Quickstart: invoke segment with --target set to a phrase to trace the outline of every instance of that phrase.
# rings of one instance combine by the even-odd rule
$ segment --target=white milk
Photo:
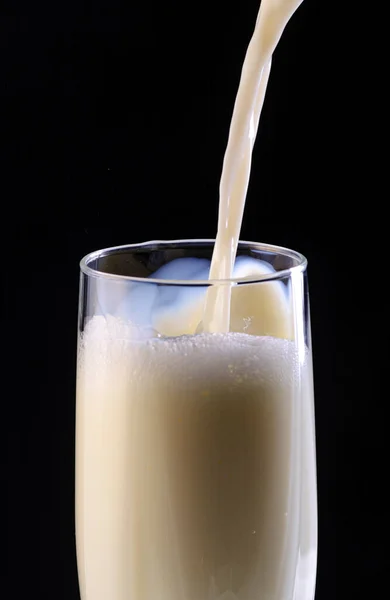
[[[298,354],[293,341],[237,333],[196,335],[135,341],[132,325],[113,317],[94,317],[89,323],[80,342],[77,398],[76,527],[81,600],[313,600],[316,546],[316,493],[311,368]]]
[[[210,279],[231,279],[241,227],[250,173],[252,152],[271,67],[271,57],[286,25],[303,0],[262,0],[257,19],[255,30],[247,50],[235,103],[220,183],[220,196],[217,234],[210,274]],[[203,319],[203,330],[213,332],[229,332],[230,312],[230,286],[216,286],[209,289]]]
[[[78,568],[82,600],[313,600],[316,568],[317,530],[313,402],[311,364],[302,354],[302,344],[293,341],[293,318],[279,281],[253,286],[218,286],[210,288],[205,303],[196,296],[189,304],[161,306],[153,313],[156,291],[148,287],[149,296],[141,306],[145,315],[150,313],[153,328],[168,336],[186,334],[179,338],[142,339],[151,329],[138,330],[120,315],[128,310],[126,297],[113,301],[116,317],[95,316],[89,323],[80,341],[77,395],[76,506]],[[251,155],[270,70],[271,57],[283,29],[302,0],[263,0],[243,68],[233,115],[221,179],[218,231],[210,273],[210,279],[231,279],[249,179]],[[204,332],[218,332],[193,335],[201,321]],[[249,314],[250,322],[243,329],[242,322]],[[99,301],[111,302],[102,294]]]

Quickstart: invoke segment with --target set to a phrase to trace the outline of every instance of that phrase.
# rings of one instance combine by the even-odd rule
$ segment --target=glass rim
[[[283,279],[289,277],[294,273],[300,273],[306,270],[308,261],[304,255],[297,251],[281,246],[264,243],[239,240],[238,248],[242,245],[248,246],[255,250],[259,250],[289,257],[297,261],[297,265],[278,271],[251,276],[226,279],[191,280],[177,279],[162,279],[150,277],[142,277],[123,275],[101,271],[88,265],[91,261],[126,250],[146,249],[151,246],[166,247],[184,245],[215,244],[215,239],[194,239],[158,240],[152,240],[140,243],[127,244],[100,249],[86,254],[79,263],[81,272],[90,277],[120,281],[139,282],[162,285],[187,286],[210,286],[234,284],[238,285],[258,283]]]

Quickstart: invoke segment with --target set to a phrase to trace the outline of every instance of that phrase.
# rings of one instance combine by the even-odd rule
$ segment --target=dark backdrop
[[[9,387],[3,398],[7,434],[9,591],[7,599],[78,600],[73,508],[76,317],[78,297],[78,261],[85,253],[102,247],[157,238],[214,237],[216,229],[218,184],[240,69],[256,16],[258,1],[182,3],[174,0],[158,3],[58,1],[19,4],[17,12],[7,1],[1,17],[1,38],[4,73],[1,78],[3,110],[2,119],[3,240],[1,278],[5,286],[4,327],[7,342],[4,369]],[[367,185],[363,172],[374,150],[360,142],[376,107],[365,113],[366,57],[359,55],[362,71],[356,70],[354,21],[348,38],[340,7],[333,14],[327,2],[306,0],[288,27],[276,52],[255,150],[242,238],[293,247],[308,256],[315,374],[319,504],[319,556],[317,600],[379,598],[388,563],[388,518],[383,480],[385,472],[385,392],[377,377],[387,350],[376,345],[386,327],[384,228],[375,191]]]

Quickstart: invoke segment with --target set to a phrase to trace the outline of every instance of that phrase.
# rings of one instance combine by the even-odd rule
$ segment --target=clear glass
[[[91,253],[81,261],[76,432],[76,529],[79,582],[82,600],[314,600],[317,554],[317,504],[314,411],[308,289],[305,258],[295,251],[263,244],[240,242],[232,281],[207,281],[214,240],[184,240],[124,246]],[[202,311],[209,286],[229,286],[231,294],[230,332],[209,334],[202,329]]]

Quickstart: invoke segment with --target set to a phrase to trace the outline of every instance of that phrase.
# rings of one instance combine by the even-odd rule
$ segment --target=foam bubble
[[[210,388],[215,389],[223,383],[224,387],[236,388],[261,383],[265,385],[290,386],[295,378],[299,363],[296,343],[287,340],[264,336],[255,336],[242,333],[204,333],[174,337],[161,337],[156,330],[146,327],[138,327],[127,321],[110,316],[106,317],[97,316],[88,322],[81,340],[80,353],[85,356],[89,364],[114,364],[124,372],[129,364],[137,367],[138,376],[146,379],[152,376],[156,380],[161,378],[162,384],[170,387],[170,378],[176,388],[197,385],[201,379],[208,382]],[[169,371],[169,380],[165,377]]]

